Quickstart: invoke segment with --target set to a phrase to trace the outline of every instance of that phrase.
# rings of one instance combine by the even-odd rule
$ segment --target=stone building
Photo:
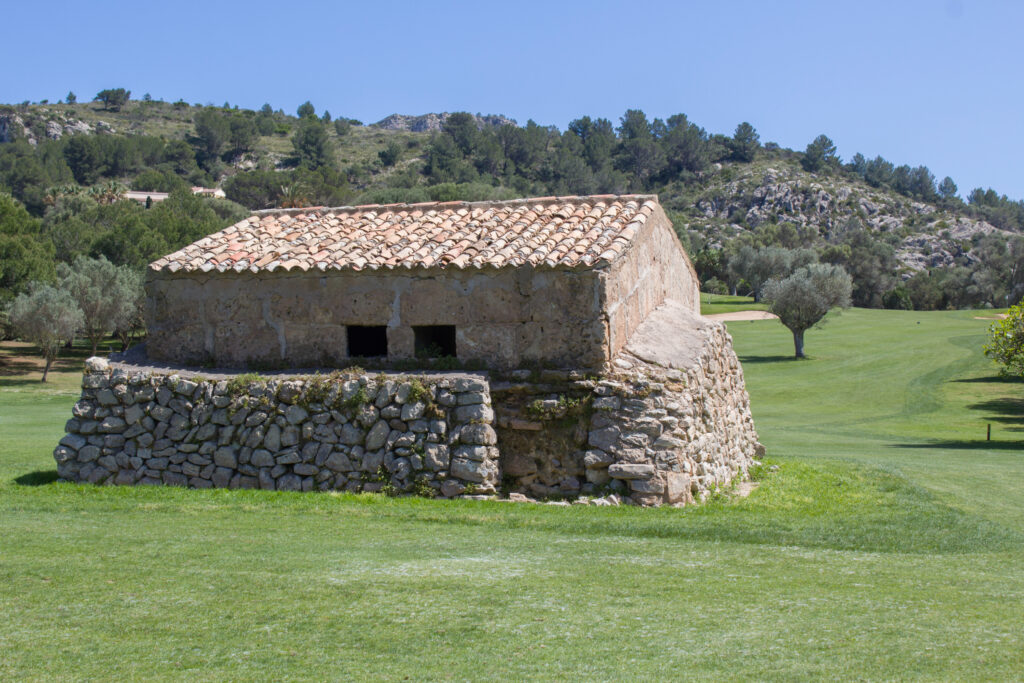
[[[551,198],[472,203],[463,202],[264,211],[150,264],[147,284],[149,356],[158,360],[229,367],[302,367],[345,364],[352,357],[374,357],[386,360],[445,355],[499,369],[533,366],[599,369],[612,360],[651,311],[670,298],[699,313],[698,277],[655,196],[636,195]]]
[[[450,497],[507,493],[512,497],[593,499],[597,504],[686,505],[743,476],[763,450],[755,430],[741,368],[723,324],[700,318],[697,278],[664,213],[653,196],[599,196],[478,203],[449,203],[262,212],[151,264],[147,283],[149,351],[107,361],[89,359],[81,394],[54,454],[61,479],[97,483],[303,490],[388,491]],[[470,372],[366,372],[350,359],[375,357],[386,370],[390,361],[441,356],[476,362],[487,370]],[[281,368],[257,377],[231,367]],[[350,366],[337,374],[310,373],[321,366]],[[169,371],[160,361],[185,365]]]

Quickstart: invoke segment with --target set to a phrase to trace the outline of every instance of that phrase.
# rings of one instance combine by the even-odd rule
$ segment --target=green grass
[[[791,361],[791,335],[776,321],[729,323],[744,365],[758,429],[778,470],[759,472],[760,486],[745,500],[721,499],[690,509],[562,508],[339,495],[78,486],[54,483],[51,453],[76,395],[80,357],[65,361],[45,388],[25,378],[23,364],[0,376],[0,679],[128,678],[209,680],[571,678],[618,679],[1019,679],[1024,658],[1024,383],[1001,381],[979,351],[986,323],[968,312],[920,313],[850,310],[807,334],[807,361]],[[990,422],[994,441],[983,441]]]
[[[767,306],[762,303],[755,303],[752,297],[712,294],[701,291],[700,295],[701,307],[701,314],[706,315],[734,312],[749,310],[767,310]]]

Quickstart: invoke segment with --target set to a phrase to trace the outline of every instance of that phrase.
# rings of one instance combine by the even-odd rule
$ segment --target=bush
[[[1007,376],[1017,376],[1024,377],[1024,304],[1019,304],[1008,309],[1005,318],[991,325],[989,329],[989,343],[984,346],[985,355],[1001,365],[1000,374]]]

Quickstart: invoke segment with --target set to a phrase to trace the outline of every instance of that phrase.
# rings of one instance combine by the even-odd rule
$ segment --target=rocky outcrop
[[[414,132],[431,132],[440,130],[442,125],[452,113],[447,112],[438,114],[432,113],[416,116],[393,114],[372,125],[376,127],[391,130],[398,130]],[[517,125],[515,121],[501,115],[482,115],[476,114],[474,118],[479,129],[490,127],[500,127],[504,125]]]
[[[23,119],[20,115],[12,112],[0,112],[0,143],[13,142],[15,139],[27,137],[28,132]]]
[[[85,122],[57,114],[49,113],[45,119],[37,115],[29,115],[23,116],[12,110],[0,112],[0,143],[11,142],[17,139],[23,139],[33,146],[37,144],[41,138],[56,140],[66,135],[94,132],[93,128]]]
[[[805,235],[829,239],[837,236],[851,219],[857,219],[870,231],[897,235],[896,253],[899,260],[908,271],[953,265],[958,257],[965,256],[962,244],[976,235],[995,233],[1011,237],[1013,233],[1001,230],[986,222],[951,213],[938,207],[863,186],[819,181],[812,176],[794,171],[769,168],[760,176],[744,175],[708,191],[694,205],[705,218],[731,223],[729,230],[720,234],[725,240],[746,228],[755,228],[767,223],[791,224]]]

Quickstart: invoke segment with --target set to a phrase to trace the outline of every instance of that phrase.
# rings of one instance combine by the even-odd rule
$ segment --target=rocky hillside
[[[448,112],[438,114],[432,113],[416,116],[393,114],[371,125],[388,130],[397,130],[415,132],[430,132],[439,131],[446,120],[452,115]],[[483,115],[474,115],[478,128],[491,127],[500,127],[504,125],[517,125],[515,120],[499,115]]]
[[[99,121],[93,126],[71,115],[55,112],[41,117],[37,112],[23,115],[14,111],[0,112],[0,143],[12,142],[16,139],[24,139],[34,146],[42,139],[58,140],[65,135],[94,133],[99,132],[112,132],[113,128],[106,121]]]
[[[891,244],[907,274],[929,268],[948,267],[960,261],[970,262],[972,240],[976,235],[997,234],[1010,239],[1015,233],[999,229],[988,223],[936,205],[915,201],[890,191],[875,188],[846,176],[807,173],[796,163],[783,159],[749,164],[719,164],[702,179],[702,187],[696,196],[662,198],[685,216],[686,229],[700,231],[709,236],[713,245],[722,246],[744,232],[771,224],[790,225],[809,242],[834,240],[855,221]]]

